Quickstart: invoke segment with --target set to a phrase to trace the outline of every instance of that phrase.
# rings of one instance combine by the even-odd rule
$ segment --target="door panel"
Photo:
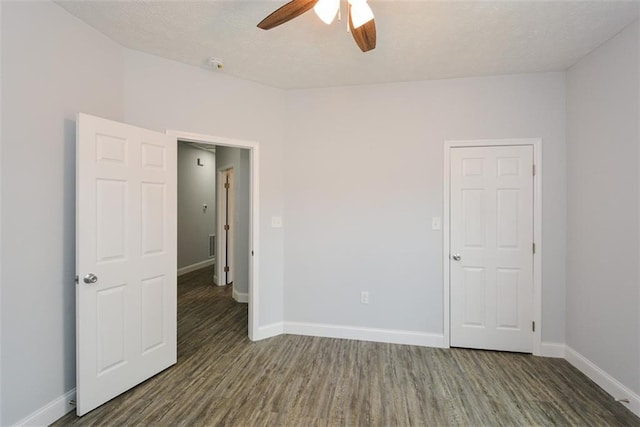
[[[175,363],[176,356],[176,141],[174,137],[79,113],[77,124],[77,273],[80,278],[76,288],[77,396],[77,414],[82,415]],[[85,283],[84,277],[91,273],[97,277],[96,283]]]
[[[520,307],[518,299],[518,283],[519,269],[514,269],[498,268],[496,271],[497,323],[496,324],[497,328],[505,328],[518,329],[518,315]]]
[[[485,272],[483,268],[475,267],[466,267],[463,274],[464,304],[464,319],[463,321],[465,326],[478,326],[483,327],[485,318],[485,306],[483,302],[485,300],[486,290]]]
[[[451,302],[451,346],[526,352],[531,352],[533,347],[533,334],[531,328],[533,305],[533,178],[532,174],[533,150],[531,146],[482,147],[451,148],[450,234]],[[459,260],[453,259],[453,255],[460,256]]]

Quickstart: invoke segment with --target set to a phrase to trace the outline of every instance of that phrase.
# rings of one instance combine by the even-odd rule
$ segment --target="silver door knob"
[[[452,257],[452,259],[456,261],[460,261],[461,259],[461,255],[459,254],[453,254]]]
[[[97,282],[98,281],[98,277],[92,273],[86,274],[83,278],[84,283],[89,284],[93,284]]]

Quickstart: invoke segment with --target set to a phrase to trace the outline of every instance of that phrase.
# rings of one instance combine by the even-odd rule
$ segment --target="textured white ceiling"
[[[326,27],[311,11],[277,28],[267,31],[258,29],[255,24],[285,2],[263,1],[188,1],[58,1],[65,9],[125,47],[197,66],[205,66],[206,58],[214,56],[224,59],[223,73],[281,88],[304,88],[548,71],[563,70],[638,18],[640,2],[630,1],[369,1],[376,17],[377,49],[363,54],[347,33],[344,20]]]

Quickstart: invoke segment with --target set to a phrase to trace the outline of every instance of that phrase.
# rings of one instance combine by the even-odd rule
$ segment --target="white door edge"
[[[238,148],[249,149],[250,153],[250,215],[249,248],[253,255],[249,255],[248,312],[248,338],[253,341],[258,337],[259,313],[259,235],[259,142],[253,141],[236,139],[172,130],[166,130],[167,134],[175,136],[178,141],[182,141]]]
[[[230,264],[228,258],[230,258],[233,262],[233,256],[229,257],[226,248],[227,241],[227,236],[223,227],[224,227],[223,221],[218,220],[226,216],[224,209],[226,195],[224,189],[224,185],[225,181],[224,177],[226,172],[230,170],[234,172],[234,166],[231,164],[218,168],[216,172],[216,204],[217,208],[216,217],[217,224],[216,228],[216,232],[219,237],[217,240],[217,246],[216,250],[219,255],[219,263],[216,267],[216,273],[219,281],[215,282],[217,286],[226,286],[226,275],[221,274],[219,267],[222,266],[229,266],[232,271],[234,266]],[[230,246],[231,251],[233,251],[232,242]]]
[[[542,226],[542,138],[523,138],[521,139],[495,139],[473,140],[449,140],[444,142],[443,169],[443,218],[442,222],[443,242],[443,331],[445,347],[450,348],[450,264],[449,260],[450,250],[450,163],[451,149],[460,147],[505,146],[527,145],[533,147],[533,155],[536,172],[534,177],[533,202],[534,207],[533,218],[534,238],[536,249],[533,258],[533,320],[536,326],[533,335],[533,355],[541,356],[541,338],[543,326],[541,321],[542,313],[542,285],[541,278],[542,272],[541,263],[543,247],[541,230]]]

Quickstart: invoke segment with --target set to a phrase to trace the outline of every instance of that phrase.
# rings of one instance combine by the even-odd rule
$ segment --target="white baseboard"
[[[232,296],[234,300],[240,303],[248,303],[249,300],[248,293],[242,293],[238,292],[234,289],[233,288]]]
[[[210,266],[215,264],[215,258],[211,258],[204,261],[203,261],[180,268],[177,271],[177,275],[180,276],[200,269],[206,267]]]
[[[252,338],[251,336],[252,341],[258,341],[264,339],[269,338],[283,334],[283,321],[259,327],[257,332]]]
[[[443,335],[411,331],[354,327],[347,327],[339,325],[321,324],[298,322],[279,322],[259,327],[257,333],[253,338],[254,341],[264,339],[283,334],[299,335],[348,339],[379,342],[442,348],[446,348]]]
[[[36,426],[48,426],[57,420],[75,409],[75,406],[69,404],[70,401],[76,399],[76,389],[74,388],[63,395],[55,399],[41,408],[14,424],[14,426],[23,426],[27,427]]]
[[[284,322],[284,333],[289,334],[336,338],[359,340],[430,347],[446,348],[443,335],[411,331],[359,327],[323,324],[295,322]]]
[[[632,411],[636,415],[640,417],[640,396],[621,383],[585,357],[567,345],[565,348],[565,356],[566,360],[583,373],[614,398],[615,400],[624,399],[628,399],[630,403],[620,403]]]
[[[565,344],[560,343],[548,342],[542,342],[540,345],[540,352],[539,356],[545,357],[558,358],[565,358]]]

